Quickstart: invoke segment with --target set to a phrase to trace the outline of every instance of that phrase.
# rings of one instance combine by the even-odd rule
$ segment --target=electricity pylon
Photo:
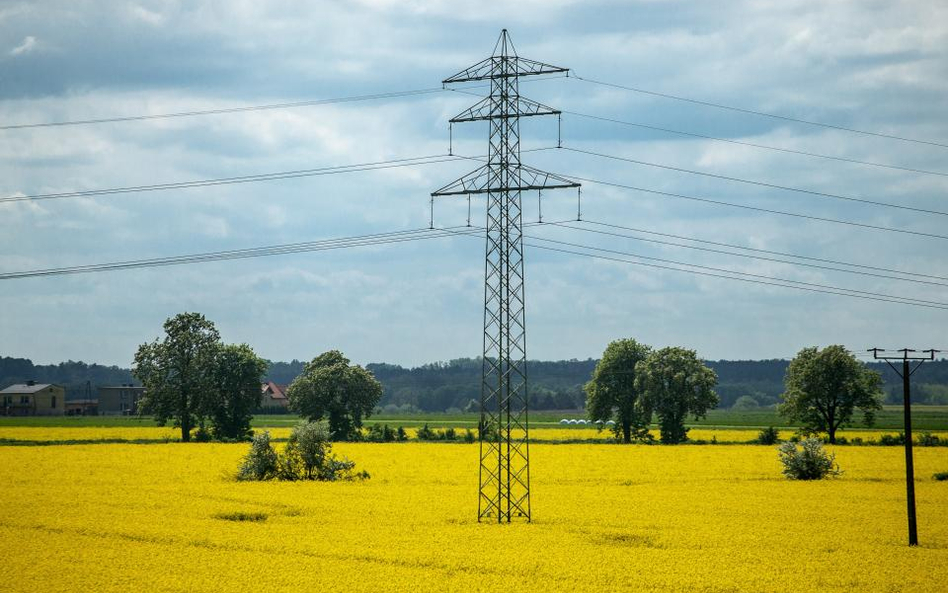
[[[480,449],[478,519],[510,522],[513,518],[531,520],[524,280],[521,193],[530,190],[580,187],[577,182],[521,164],[519,118],[528,116],[559,115],[559,111],[520,96],[518,88],[519,77],[565,73],[569,70],[517,56],[507,31],[503,30],[491,56],[443,81],[443,85],[490,80],[490,95],[449,121],[452,123],[486,120],[490,127],[488,163],[433,193],[432,198],[443,196],[487,194],[483,352],[479,435]]]

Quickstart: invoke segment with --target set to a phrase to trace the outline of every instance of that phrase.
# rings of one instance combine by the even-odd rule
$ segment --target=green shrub
[[[476,439],[475,433],[471,429],[466,429],[464,434],[463,439],[465,443],[474,443]]]
[[[424,426],[417,431],[417,438],[424,441],[437,440],[437,434],[425,422]]]
[[[923,432],[918,435],[917,441],[917,445],[924,447],[930,447],[939,446],[942,442],[940,438],[936,435],[934,435],[929,432]]]
[[[294,426],[284,452],[284,457],[298,457],[299,463],[294,464],[297,475],[306,479],[324,479],[318,475],[322,469],[327,466],[328,457],[331,447],[328,425],[322,422],[313,422],[303,421]]]
[[[948,481],[948,472],[938,472],[933,475],[933,478],[938,481]]]
[[[757,443],[763,445],[775,445],[779,440],[779,432],[776,428],[771,426],[763,429],[759,431],[756,440]]]
[[[365,440],[371,442],[394,442],[397,438],[396,431],[387,425],[374,424],[369,428],[367,433],[365,436]]]
[[[355,463],[346,459],[338,459],[331,452],[332,445],[327,424],[323,422],[302,421],[294,427],[286,446],[281,454],[276,453],[271,446],[268,432],[253,437],[250,451],[238,471],[238,480],[265,480],[276,478],[289,481],[302,480],[336,481],[341,480],[368,479],[368,472],[353,473]]]
[[[238,468],[237,480],[267,480],[276,476],[278,471],[278,458],[277,454],[271,445],[269,431],[265,431],[252,437],[250,450]]]
[[[802,440],[799,449],[795,443],[789,442],[782,443],[778,449],[780,460],[784,467],[782,473],[790,479],[801,480],[815,480],[842,474],[835,462],[835,455],[826,452],[820,439],[811,437]]]
[[[396,441],[400,442],[404,442],[408,440],[408,436],[403,426],[399,426],[396,432]]]
[[[453,427],[451,427],[439,432],[439,440],[449,440],[451,441],[456,440],[457,435],[455,430]]]
[[[880,437],[879,444],[885,446],[897,446],[905,444],[905,436],[903,432],[899,432],[897,435],[885,434]]]

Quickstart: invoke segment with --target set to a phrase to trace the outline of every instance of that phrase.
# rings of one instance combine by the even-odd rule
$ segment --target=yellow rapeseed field
[[[117,440],[180,441],[180,430],[169,426],[161,427],[148,424],[140,426],[95,427],[78,426],[50,427],[16,426],[0,426],[0,439],[23,441],[88,441]],[[613,439],[612,431],[607,430],[600,431],[592,427],[572,428],[539,427],[530,429],[531,439],[537,442],[578,441],[599,441]],[[690,439],[709,441],[713,439],[721,443],[744,443],[756,440],[758,429],[723,429],[693,428],[688,433]],[[882,435],[896,435],[898,430],[863,430],[841,430],[836,435],[850,439],[857,437],[865,441],[872,440],[878,441]],[[288,438],[292,427],[275,427],[268,429],[272,438],[279,440]],[[791,430],[780,430],[781,439],[788,439],[795,433]],[[934,430],[933,434],[948,441],[948,432]],[[416,438],[417,428],[405,428],[410,438]],[[464,434],[464,428],[455,428],[458,438]],[[652,430],[653,437],[658,440],[660,431]],[[443,429],[447,427],[431,424],[431,429]]]
[[[376,591],[620,591],[793,592],[878,591],[945,592],[948,581],[948,482],[934,482],[932,473],[948,470],[948,448],[917,448],[919,548],[906,545],[902,449],[894,447],[842,447],[835,449],[844,476],[820,482],[791,482],[781,476],[775,448],[758,446],[624,446],[591,444],[537,445],[531,447],[534,523],[502,526],[476,523],[476,444],[342,444],[335,447],[373,475],[369,481],[349,483],[244,483],[230,478],[248,446],[243,444],[110,444],[0,447],[0,591]],[[236,513],[257,513],[261,521],[232,522],[219,517]]]

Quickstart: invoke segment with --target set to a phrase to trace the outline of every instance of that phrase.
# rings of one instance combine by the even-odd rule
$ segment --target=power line
[[[902,281],[944,287],[948,287],[948,283],[928,281],[883,274],[862,271],[803,262],[793,261],[743,253],[737,253],[724,250],[646,238],[637,236],[587,228],[561,223],[548,223],[556,226],[598,234],[635,240],[707,252],[772,262],[846,273],[863,276]],[[607,224],[586,220],[580,222],[596,224]]]
[[[895,300],[909,304],[920,304],[948,310],[948,303],[872,292],[794,280],[726,269],[649,256],[558,240],[532,236],[531,239],[585,249],[664,263],[710,271],[716,273],[731,274],[737,277],[747,277],[764,281],[784,283],[789,286],[801,286],[814,289],[840,291],[851,294],[852,296],[863,295],[879,299]]]
[[[901,166],[823,154],[812,152],[772,146],[724,138],[634,122],[569,110],[561,110],[561,113],[596,120],[628,126],[686,136],[774,151],[811,157],[838,161],[861,165],[929,175],[948,176],[948,173]],[[454,92],[476,96],[480,95],[460,89],[446,89]]]
[[[385,169],[439,163],[458,160],[457,156],[441,154],[344,165],[332,166],[317,168],[275,172],[233,177],[196,180],[122,187],[104,188],[67,192],[1,197],[0,203],[21,201],[84,197],[126,193],[169,190],[268,181]]]
[[[565,150],[593,156],[684,173],[746,184],[806,194],[814,196],[866,204],[877,206],[943,216],[948,216],[948,212],[927,209],[836,194],[782,185],[701,171],[629,158],[592,151],[563,146]]]
[[[705,276],[731,280],[735,280],[747,283],[787,288],[811,292],[836,295],[875,301],[909,305],[935,309],[944,309],[945,307],[924,304],[901,300],[880,298],[806,287],[752,279],[687,269],[678,268],[670,266],[640,262],[604,255],[582,252],[530,243],[524,243],[530,247],[581,256],[627,264]]]
[[[807,256],[791,253],[755,248],[731,244],[660,232],[585,219],[580,222],[648,234],[684,240],[724,247],[800,259],[809,261],[848,266],[861,269],[892,273],[944,281],[948,281],[948,277],[910,272],[902,270],[854,263],[837,260]]]
[[[851,226],[873,230],[897,233],[946,240],[948,240],[948,235],[897,228],[832,218],[816,216],[779,210],[722,201],[634,186],[574,175],[570,175],[571,178],[591,183],[668,197],[716,205],[743,209],[771,214]]]
[[[8,130],[49,127],[58,127],[146,120],[246,112],[253,111],[282,109],[312,106],[414,96],[444,92],[439,86],[432,88],[387,92],[322,99],[317,99],[295,102],[244,106],[168,113],[125,116],[91,119],[0,125],[0,130]]]
[[[234,177],[206,179],[132,186],[104,188],[66,192],[0,197],[0,203],[24,201],[86,197],[117,194],[192,188],[279,180],[388,169],[440,163],[480,157],[463,157],[456,155],[440,154],[345,165],[330,166],[317,168],[274,172]],[[549,150],[554,147],[539,147],[525,150],[521,152],[532,152]]]
[[[13,272],[0,273],[0,280],[12,280],[25,278],[145,268],[271,256],[397,243],[446,237],[458,234],[465,234],[470,231],[454,230],[462,227],[451,227],[434,231],[425,227],[407,230],[296,243],[273,245],[249,248],[142,259],[129,260]]]
[[[581,77],[574,74],[570,78],[590,83],[653,96],[738,112],[798,123],[871,136],[939,147],[948,149],[948,144],[864,130],[810,120],[806,120],[722,104],[705,101],[618,84]]]
[[[812,152],[773,146],[701,134],[651,125],[567,110],[562,110],[562,113],[590,119],[645,129],[732,144],[810,157],[832,160],[854,164],[902,171],[914,173],[941,176],[948,176],[948,173],[867,161]]]
[[[803,214],[716,200],[640,187],[570,174],[558,174],[577,180],[602,185],[674,198],[700,202],[715,205],[744,209],[772,214],[780,215],[845,225],[874,230],[906,234],[948,240],[948,235],[943,235],[884,226]],[[455,155],[465,159],[482,161],[485,157],[477,157],[465,156],[455,153]]]

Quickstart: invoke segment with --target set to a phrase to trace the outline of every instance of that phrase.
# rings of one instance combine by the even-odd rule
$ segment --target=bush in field
[[[464,434],[463,439],[465,443],[474,443],[476,439],[476,434],[470,429],[466,429]]]
[[[426,422],[423,427],[419,428],[416,435],[419,440],[436,440],[437,436],[435,431],[430,428]]]
[[[272,448],[268,432],[253,437],[250,451],[239,469],[238,480],[266,480],[274,478],[291,481],[302,480],[337,481],[342,480],[365,479],[369,477],[367,472],[353,472],[355,463],[346,459],[338,459],[331,452],[330,434],[327,424],[323,422],[302,421],[293,428],[291,435],[283,452],[278,455]]]
[[[918,435],[917,441],[917,445],[924,447],[930,447],[939,446],[943,441],[936,435],[934,435],[929,432],[923,432]]]
[[[382,425],[376,424],[371,426],[365,436],[365,440],[371,442],[393,442],[397,440],[397,432],[386,424]]]
[[[835,462],[835,455],[826,452],[820,439],[810,437],[802,440],[799,449],[795,443],[787,442],[782,443],[778,449],[780,460],[784,467],[782,473],[790,479],[803,480],[815,480],[830,476],[838,476],[841,472]]]
[[[399,426],[396,432],[396,442],[404,442],[408,440],[408,436],[403,426]]]
[[[319,476],[320,470],[326,466],[331,447],[329,431],[327,424],[322,422],[304,422],[297,423],[293,429],[284,451],[284,456],[297,458],[299,463],[294,463],[297,469],[297,475],[305,479],[324,479]]]
[[[768,427],[759,431],[756,441],[758,444],[767,445],[773,445],[777,443],[779,439],[779,431],[774,427]]]
[[[903,432],[899,432],[897,435],[883,434],[880,438],[879,444],[883,446],[900,446],[905,444],[905,436]]]
[[[938,472],[933,475],[933,478],[938,481],[948,481],[948,472]]]
[[[277,476],[278,466],[278,456],[271,444],[269,432],[265,432],[253,436],[250,450],[239,467],[237,476],[238,480],[268,480]]]

